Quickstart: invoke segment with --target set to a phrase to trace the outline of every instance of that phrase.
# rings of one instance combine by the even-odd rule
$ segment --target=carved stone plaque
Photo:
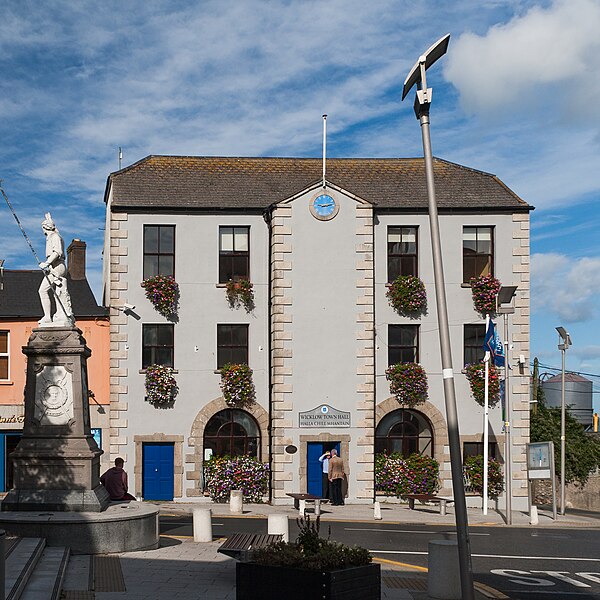
[[[326,404],[323,404],[309,411],[299,413],[299,427],[315,428],[338,427],[350,427],[350,412],[342,411]]]
[[[36,374],[35,420],[41,425],[67,425],[74,417],[73,405],[73,393],[72,374],[62,366],[44,366],[41,372]]]

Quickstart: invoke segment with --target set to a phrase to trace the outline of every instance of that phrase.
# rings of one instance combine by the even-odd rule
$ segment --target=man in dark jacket
[[[123,470],[124,460],[119,457],[115,459],[115,466],[109,469],[100,477],[100,481],[106,489],[112,501],[126,501],[135,500],[137,499],[128,493],[128,484],[127,473]]]

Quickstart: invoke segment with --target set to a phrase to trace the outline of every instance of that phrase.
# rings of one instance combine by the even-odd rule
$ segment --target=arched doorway
[[[226,409],[218,412],[209,419],[204,430],[203,443],[205,459],[212,455],[219,456],[237,456],[246,455],[261,458],[261,443],[260,429],[255,419],[248,412],[238,409]]]
[[[404,458],[415,453],[433,457],[433,428],[426,416],[417,411],[401,408],[386,414],[381,420],[376,429],[375,442],[375,453],[400,453]]]

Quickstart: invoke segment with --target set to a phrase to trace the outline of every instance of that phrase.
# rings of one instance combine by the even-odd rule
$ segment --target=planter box
[[[373,564],[327,572],[261,565],[252,563],[238,562],[236,566],[236,600],[381,600],[380,564]]]

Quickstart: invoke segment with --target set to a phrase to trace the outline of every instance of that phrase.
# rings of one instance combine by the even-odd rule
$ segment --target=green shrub
[[[311,523],[309,515],[305,519],[301,518],[297,519],[299,533],[296,542],[278,542],[253,552],[251,560],[256,563],[271,566],[292,567],[311,570],[330,571],[352,567],[368,565],[373,560],[367,549],[356,546],[349,546],[322,538],[319,534],[320,524],[320,517],[317,518],[315,523]]]

